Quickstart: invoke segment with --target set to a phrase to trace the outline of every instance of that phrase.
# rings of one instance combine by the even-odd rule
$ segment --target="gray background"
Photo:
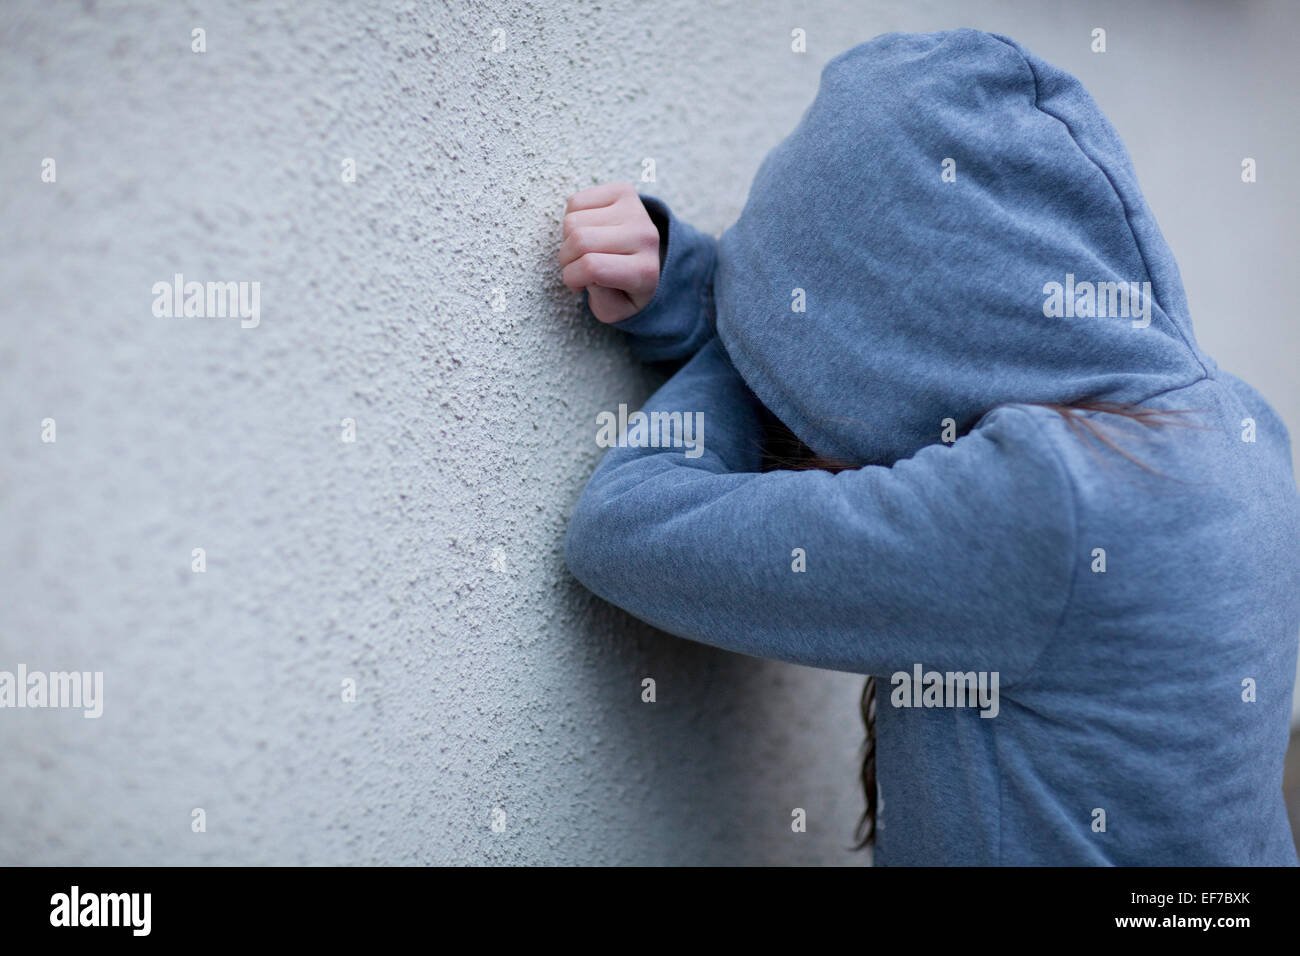
[[[1180,261],[1200,340],[1222,365],[1247,377],[1300,430],[1292,283],[1296,250],[1296,6],[1282,3],[699,3],[277,3],[6,3],[0,11],[0,522],[0,669],[103,670],[106,702],[98,722],[68,711],[0,711],[0,863],[865,863],[846,849],[857,813],[858,678],[727,655],[661,635],[594,599],[567,575],[560,552],[565,521],[596,460],[595,414],[643,399],[652,385],[616,333],[584,321],[553,264],[565,196],[597,181],[639,179],[643,157],[656,159],[657,182],[641,186],[715,234],[737,216],[758,162],[800,117],[828,58],[883,31],[975,26],[1008,33],[1083,79],[1128,143],[1148,197]],[[245,331],[232,319],[155,319],[151,286],[172,277],[261,282],[262,325]],[[1259,183],[1240,183],[1241,157],[1258,159]],[[1092,27],[1108,29],[1108,53],[1089,52]],[[807,29],[808,54],[790,53],[792,28]],[[39,442],[42,418],[58,420],[57,444]],[[640,703],[640,680],[657,679],[658,703]],[[40,183],[42,158],[57,159],[58,183]],[[793,807],[808,810],[808,833],[790,832]],[[207,573],[190,572],[191,548],[207,549]],[[190,52],[191,28],[206,29],[208,53]],[[340,702],[342,679],[358,681],[358,702]],[[192,808],[207,811],[207,833],[190,832]],[[356,444],[340,441],[342,418],[357,420]],[[357,182],[341,182],[342,159],[356,159]],[[507,813],[504,833],[489,828],[495,807]]]

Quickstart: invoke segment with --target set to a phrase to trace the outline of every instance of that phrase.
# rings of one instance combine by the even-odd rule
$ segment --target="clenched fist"
[[[564,284],[575,292],[587,288],[590,310],[601,322],[612,323],[631,317],[647,305],[653,297],[660,275],[660,234],[631,182],[596,185],[568,198],[563,224],[563,241],[558,255]]]

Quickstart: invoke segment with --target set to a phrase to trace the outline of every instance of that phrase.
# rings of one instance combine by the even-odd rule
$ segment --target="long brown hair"
[[[1116,452],[1146,470],[1158,474],[1151,467],[1118,444],[1093,417],[1093,412],[1119,415],[1150,428],[1171,424],[1189,425],[1178,417],[1195,411],[1190,409],[1164,410],[1131,403],[1102,401],[1081,401],[1069,404],[1033,403],[1052,410],[1063,418],[1073,432],[1095,453],[1098,445]],[[855,828],[853,849],[863,849],[873,844],[877,829],[878,795],[876,767],[876,676],[870,675],[866,680],[858,704],[865,731],[859,776],[865,802],[865,808]],[[774,416],[767,413],[767,442],[764,469],[823,470],[835,473],[860,467],[855,463],[816,456]]]

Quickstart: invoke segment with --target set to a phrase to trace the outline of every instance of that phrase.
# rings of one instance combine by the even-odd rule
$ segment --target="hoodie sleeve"
[[[662,236],[666,236],[666,249],[657,287],[651,301],[640,312],[612,325],[631,335],[633,352],[644,362],[680,361],[694,354],[713,334],[713,280],[717,240],[675,217],[665,203],[654,197],[641,195],[642,201]],[[590,313],[588,294],[584,289],[582,296],[583,307]]]
[[[952,445],[933,444],[891,467],[869,466],[836,474],[823,471],[761,472],[761,423],[758,404],[714,338],[649,400],[645,411],[703,413],[703,454],[690,459],[681,448],[611,448],[580,497],[566,537],[566,558],[575,576],[597,595],[669,633],[732,651],[811,666],[884,676],[914,668],[999,672],[1004,686],[1026,674],[1055,633],[1066,609],[1076,561],[1073,489],[1032,409],[1004,406]]]

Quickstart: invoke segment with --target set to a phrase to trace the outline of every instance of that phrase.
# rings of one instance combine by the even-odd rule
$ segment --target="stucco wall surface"
[[[1123,134],[1184,272],[1201,339],[1222,364],[1252,379],[1297,429],[1300,405],[1288,284],[1297,184],[1282,168],[1297,153],[1293,93],[1277,84],[1296,17],[1282,5],[1112,4],[1077,13],[1046,4],[690,2],[336,4],[274,0],[257,3],[5,3],[0,17],[0,522],[0,669],[103,671],[103,717],[40,708],[0,712],[0,863],[863,863],[846,849],[857,813],[858,679],[715,652],[656,632],[590,596],[566,574],[560,548],[567,517],[597,458],[595,414],[643,400],[656,381],[633,362],[617,332],[586,322],[553,265],[565,195],[600,180],[637,180],[651,157],[657,179],[640,187],[715,234],[736,218],[760,159],[797,121],[828,58],[883,31],[972,25],[1009,33],[1082,77]],[[259,283],[261,320],[154,316],[154,283],[185,279]],[[1241,157],[1259,157],[1259,183],[1239,183]],[[1109,52],[1089,52],[1089,30],[1108,27]],[[808,53],[791,52],[791,29],[807,30]],[[791,832],[792,809],[807,810],[807,833]],[[645,677],[656,680],[657,702],[640,700]],[[205,30],[206,53],[192,52],[193,29]],[[55,159],[56,181],[42,182],[43,159]],[[193,549],[205,549],[206,572],[192,571]]]

